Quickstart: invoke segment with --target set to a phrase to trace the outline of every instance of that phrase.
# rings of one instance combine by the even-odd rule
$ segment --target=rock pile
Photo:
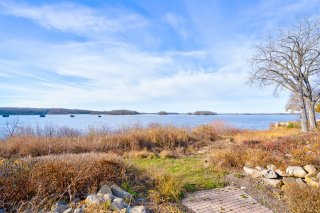
[[[134,206],[130,204],[134,203],[133,196],[118,186],[114,184],[110,186],[108,185],[103,185],[97,193],[88,195],[85,200],[77,202],[76,204],[72,203],[67,203],[59,201],[52,208],[51,212],[58,213],[79,213],[88,212],[96,208],[102,209],[106,212],[114,211],[124,213],[147,213],[148,209],[144,206],[140,205],[141,206]]]
[[[254,178],[261,178],[263,182],[274,187],[282,188],[282,186],[290,182],[295,182],[301,184],[306,184],[313,187],[320,187],[320,173],[315,166],[311,165],[307,165],[303,167],[297,166],[288,166],[285,171],[276,168],[274,165],[270,164],[271,165],[267,165],[267,168],[263,168],[259,166],[254,168],[252,168],[245,166],[243,168],[244,172]]]

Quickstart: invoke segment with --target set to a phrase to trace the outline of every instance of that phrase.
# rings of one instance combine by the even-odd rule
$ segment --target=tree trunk
[[[309,130],[307,112],[307,108],[306,103],[304,97],[303,91],[302,88],[299,94],[299,97],[301,105],[301,111],[300,109],[301,119],[301,131],[304,132],[308,132]]]
[[[313,101],[309,99],[307,100],[308,110],[309,126],[310,130],[315,130],[317,127],[316,121],[315,110],[315,105],[314,101]]]

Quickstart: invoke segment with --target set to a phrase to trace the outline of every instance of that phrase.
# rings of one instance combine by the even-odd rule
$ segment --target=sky
[[[258,44],[269,34],[295,23],[299,18],[317,16],[320,11],[319,0],[267,0],[173,0],[150,1],[146,0],[104,0],[54,1],[38,0],[20,1],[0,0],[0,106],[21,107],[58,107],[100,110],[125,109],[136,110],[140,112],[157,112],[162,110],[172,112],[192,112],[198,110],[208,110],[220,113],[243,113],[247,112],[258,113],[283,112],[288,96],[286,91],[274,97],[273,88],[265,88],[253,87],[247,84],[248,72],[252,69],[249,61],[254,52],[254,45]]]

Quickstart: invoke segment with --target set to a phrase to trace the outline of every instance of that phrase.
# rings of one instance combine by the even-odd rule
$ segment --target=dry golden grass
[[[289,208],[292,213],[320,213],[320,189],[308,186],[301,185],[297,183],[289,183],[284,186],[285,199]]]
[[[152,173],[152,174],[148,175],[152,178],[154,186],[154,189],[149,191],[149,197],[152,201],[157,203],[158,204],[170,201],[174,201],[174,202],[178,201],[182,198],[183,194],[183,185],[179,179],[179,178],[173,175],[171,175],[165,172],[160,169],[156,169],[148,171]]]
[[[9,137],[0,143],[0,157],[9,158],[15,157],[36,156],[48,155],[52,154],[73,153],[100,152],[111,152],[120,153],[134,151],[150,151],[158,153],[164,150],[180,150],[182,151],[195,149],[211,143],[223,135],[228,134],[233,134],[237,130],[222,124],[218,123],[215,125],[205,125],[194,129],[184,128],[180,128],[172,126],[151,125],[145,128],[140,127],[124,128],[114,132],[108,131],[91,131],[86,135],[75,134],[72,130],[69,135],[66,129],[60,134],[49,135],[40,133],[36,134],[27,132]],[[55,132],[62,132],[56,129]]]
[[[259,142],[266,141],[275,141],[282,137],[295,136],[300,135],[300,131],[299,129],[281,128],[273,128],[269,130],[264,130],[258,131],[260,130],[254,131],[248,131],[250,130],[240,132],[234,136],[234,142],[242,144],[240,143],[251,141],[255,141]]]
[[[178,156],[172,151],[168,150],[164,150],[159,153],[160,158],[166,159],[167,158],[175,158]]]
[[[217,169],[228,170],[241,169],[244,165],[253,166],[265,166],[268,164],[273,164],[281,168],[283,168],[288,165],[301,165],[301,166],[309,164],[320,166],[320,160],[318,156],[320,155],[320,132],[313,132],[305,134],[300,133],[298,129],[284,128],[275,128],[267,131],[245,131],[234,136],[234,143],[228,144],[221,148],[213,150],[211,154],[211,162]]]
[[[146,150],[143,150],[139,151],[135,151],[125,152],[123,155],[124,158],[135,159],[135,158],[142,159],[146,158],[149,159],[157,158],[159,156],[153,152]]]
[[[160,126],[154,125],[147,128],[133,127],[135,128],[122,129],[116,132],[106,132],[102,133],[96,132],[81,136],[80,135],[70,136],[56,136],[52,137],[46,136],[38,136],[26,134],[18,135],[8,138],[0,144],[0,156],[7,158],[15,156],[17,157],[30,156],[38,156],[51,154],[72,153],[97,152],[109,152],[107,151],[119,152],[137,150],[161,150],[165,149],[170,150],[178,147],[189,146],[194,142],[194,136],[190,130],[186,128],[179,128],[171,126]]]
[[[31,204],[33,210],[40,208],[42,204],[47,205],[59,199],[70,201],[76,197],[83,197],[88,193],[96,191],[102,181],[120,181],[124,179],[125,175],[125,168],[119,159],[112,155],[92,153],[89,154],[77,154],[79,155],[70,154],[55,156],[47,156],[36,158],[28,158],[14,161],[8,160],[0,166],[0,198],[0,207],[12,209],[23,204]],[[29,205],[23,205],[26,207]]]

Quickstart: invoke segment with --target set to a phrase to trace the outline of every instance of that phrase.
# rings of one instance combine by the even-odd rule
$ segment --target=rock
[[[264,170],[263,169],[261,166],[257,166],[254,168],[260,171]]]
[[[320,173],[318,173],[317,178],[319,181],[320,179]]]
[[[312,165],[307,165],[303,167],[308,173],[309,174],[313,174],[317,172],[317,169]]]
[[[296,181],[296,179],[292,177],[284,177],[282,180],[285,186],[287,183],[295,183]]]
[[[87,197],[85,201],[88,205],[95,204],[100,204],[104,202],[105,201],[103,197],[102,196],[94,195],[96,194],[92,194],[88,196]]]
[[[147,213],[148,211],[146,207],[144,206],[135,206],[131,208],[130,213]]]
[[[274,171],[276,167],[274,166],[276,165],[270,164],[268,165],[267,166],[268,171],[269,170],[273,170]]]
[[[120,210],[126,207],[124,205],[124,200],[121,198],[115,198],[112,202],[112,207],[118,209],[116,210]]]
[[[72,208],[69,208],[62,213],[71,213],[72,212]]]
[[[288,175],[285,171],[278,169],[275,170],[275,171],[279,176],[284,177],[288,177]]]
[[[261,173],[264,177],[271,179],[276,179],[278,177],[276,173],[274,172],[276,171],[270,170],[262,170]]]
[[[306,183],[309,185],[313,187],[319,187],[320,185],[315,176],[311,174],[308,174],[305,178]]]
[[[111,194],[104,194],[103,197],[105,201],[109,201],[112,202],[112,201],[115,197]]]
[[[301,185],[305,185],[305,183],[302,178],[297,178],[296,180],[296,184],[297,183]]]
[[[296,166],[288,166],[286,170],[286,171],[288,174],[288,175],[300,178],[304,178],[307,174],[307,173],[302,167]]]
[[[263,178],[262,180],[267,184],[272,186],[274,187],[278,187],[280,188],[283,184],[282,180],[278,179],[273,179]]]
[[[261,176],[261,171],[257,170],[259,169],[249,168],[251,167],[244,166],[243,168],[244,172],[250,175],[254,178],[262,177]]]
[[[103,185],[100,189],[97,194],[99,195],[99,194],[103,195],[108,194],[112,194],[112,192],[111,187],[107,185]]]
[[[60,201],[58,201],[53,208],[52,212],[53,211],[55,213],[64,213],[68,208],[69,210],[69,207],[66,202]]]
[[[132,195],[124,190],[118,186],[116,185],[112,185],[111,187],[112,193],[114,196],[125,199],[132,199]]]

